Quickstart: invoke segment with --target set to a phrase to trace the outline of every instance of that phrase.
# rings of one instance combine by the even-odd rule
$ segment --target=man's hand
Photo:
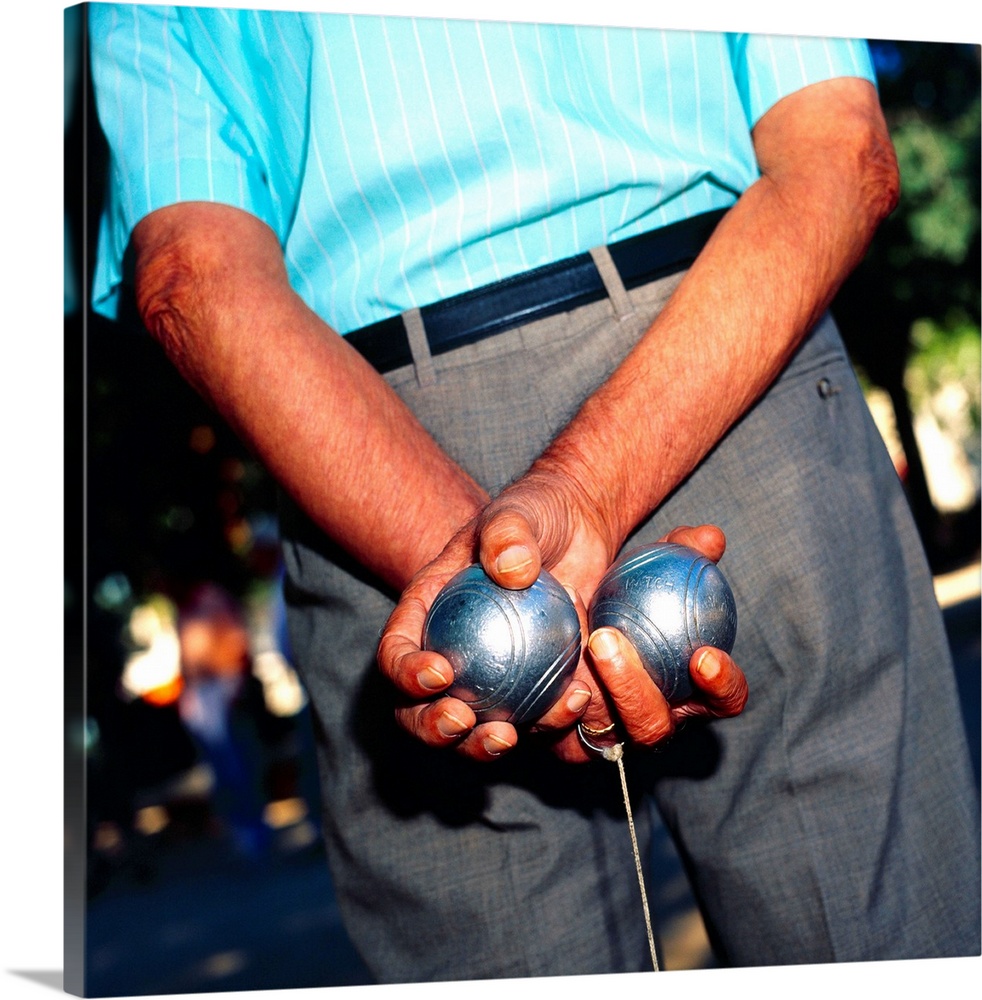
[[[380,670],[407,696],[407,703],[396,711],[399,724],[430,746],[452,746],[472,759],[490,760],[513,748],[519,736],[514,726],[504,722],[477,723],[473,712],[462,700],[439,696],[454,680],[451,665],[435,652],[420,649],[425,615],[442,586],[461,568],[479,558],[487,574],[500,585],[517,590],[533,583],[543,565],[570,591],[580,616],[582,633],[587,636],[586,607],[598,583],[617,552],[588,503],[576,504],[557,482],[533,471],[490,503],[409,586],[385,627],[379,649]],[[530,729],[550,741],[557,756],[571,763],[591,759],[573,728],[579,720],[593,729],[607,729],[616,718],[619,738],[650,746],[671,735],[680,720],[690,716],[729,716],[741,711],[747,699],[747,681],[726,653],[703,647],[692,657],[693,679],[699,693],[683,704],[669,706],[627,642],[614,630],[600,630],[592,639],[561,699]],[[664,539],[690,545],[717,561],[726,544],[718,528],[678,528]]]

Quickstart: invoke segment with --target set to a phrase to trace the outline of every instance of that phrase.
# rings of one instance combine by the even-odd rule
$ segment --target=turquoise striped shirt
[[[875,79],[866,44],[849,40],[271,11],[94,4],[89,5],[93,70],[99,117],[110,147],[110,191],[102,223],[93,294],[96,309],[114,315],[126,245],[135,223],[154,209],[189,199],[215,201],[245,209],[269,224],[281,241],[292,286],[325,321],[342,333],[399,313],[619,239],[732,203],[758,175],[750,135],[754,123],[780,98],[810,83],[841,75]]]

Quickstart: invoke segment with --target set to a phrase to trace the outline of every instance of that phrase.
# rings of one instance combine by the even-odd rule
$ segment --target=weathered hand
[[[608,731],[610,735],[591,739],[597,745],[622,741],[650,747],[670,737],[682,720],[692,717],[722,718],[740,714],[748,699],[748,686],[744,674],[726,652],[706,646],[696,649],[689,664],[696,692],[683,702],[670,705],[645,670],[634,648],[619,631],[599,628],[586,642],[586,653],[573,678],[592,694],[579,720],[591,730]],[[491,505],[479,519],[485,525],[480,537],[482,561],[490,574],[495,566],[499,582],[506,585],[501,566],[508,567],[513,581],[523,572],[530,580],[538,570],[536,536],[514,505],[510,508],[505,505]],[[555,565],[545,564],[563,583],[575,585],[579,597],[588,602],[611,558],[598,556],[604,548],[595,534],[589,545],[590,533],[583,526],[565,536],[553,524],[552,534],[542,533],[562,556]],[[561,706],[545,715],[532,727],[534,731],[554,733],[553,751],[567,762],[582,762],[596,755],[584,747],[577,732],[569,730],[569,713]],[[691,546],[715,562],[721,558],[726,544],[722,531],[713,525],[678,527],[660,540]],[[577,602],[583,624],[583,603]]]
[[[488,504],[482,513],[459,530],[440,555],[413,578],[385,626],[377,655],[381,670],[408,699],[396,712],[398,724],[430,746],[451,746],[473,759],[490,760],[513,748],[519,736],[514,726],[504,722],[479,723],[467,703],[442,694],[453,682],[453,669],[443,656],[420,648],[426,613],[442,588],[458,570],[478,559],[489,576],[501,586],[518,589],[531,585],[544,565],[571,593],[586,637],[586,605],[616,552],[599,519],[560,478],[538,473],[524,477]],[[739,714],[747,700],[746,677],[725,652],[704,647],[694,653],[690,667],[698,693],[683,703],[670,706],[643,668],[634,648],[613,628],[595,632],[561,698],[529,730],[551,740],[554,752],[568,762],[584,762],[593,756],[580,741],[574,725],[581,721],[592,730],[607,730],[615,720],[617,738],[650,746],[670,736],[682,719],[692,716],[722,717]],[[725,550],[725,539],[718,527],[677,528],[662,539],[689,545],[716,562]]]
[[[519,736],[514,726],[501,722],[477,723],[473,711],[459,699],[439,696],[453,681],[451,664],[436,653],[420,649],[425,616],[443,585],[460,569],[479,559],[488,575],[502,586],[518,590],[532,584],[544,564],[572,595],[586,636],[586,607],[581,595],[591,593],[611,560],[611,548],[583,506],[574,504],[563,484],[545,475],[529,475],[504,491],[479,516],[459,530],[440,555],[412,579],[385,626],[377,655],[381,670],[405,696],[408,702],[396,710],[397,721],[408,731],[431,746],[454,746],[465,755],[482,760],[492,759],[514,746]],[[530,730],[543,732],[570,731],[590,703],[602,703],[598,688],[582,658],[562,697]]]

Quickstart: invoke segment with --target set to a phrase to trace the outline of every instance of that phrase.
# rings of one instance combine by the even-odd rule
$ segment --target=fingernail
[[[431,665],[429,665],[417,675],[417,680],[421,687],[431,691],[436,691],[444,689],[450,681],[443,672]]]
[[[701,677],[707,681],[712,681],[718,676],[722,668],[721,662],[714,651],[707,649],[701,654],[697,664],[697,669]]]
[[[495,565],[499,573],[506,574],[514,573],[526,568],[533,562],[532,552],[525,545],[513,545],[508,547],[499,554]]]
[[[572,713],[579,714],[590,702],[592,695],[589,690],[577,689],[568,697],[566,704],[567,709]]]
[[[450,738],[458,736],[467,730],[469,727],[459,719],[455,717],[451,712],[444,711],[437,721],[437,727],[442,736]]]
[[[503,739],[494,734],[489,734],[482,740],[485,751],[490,755],[496,757],[512,749],[514,744]]]
[[[599,658],[604,659],[609,659],[615,656],[619,651],[619,646],[616,638],[610,630],[600,629],[592,635],[589,641],[589,647],[592,653]]]

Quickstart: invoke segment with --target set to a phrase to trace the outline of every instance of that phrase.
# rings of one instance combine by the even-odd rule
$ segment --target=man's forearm
[[[760,122],[754,136],[763,176],[734,206],[642,341],[539,460],[536,471],[561,475],[600,523],[613,555],[629,532],[685,478],[747,409],[763,394],[832,299],[843,279],[862,257],[879,222],[894,206],[898,192],[895,163],[872,87],[857,79],[816,85],[781,101]]]
[[[322,529],[389,584],[400,590],[423,564],[439,553],[452,533],[479,510],[487,498],[482,489],[444,454],[376,371],[302,303],[289,287],[275,235],[261,221],[228,206],[191,203],[164,208],[143,220],[135,230],[138,306],[147,326],[185,377],[211,402]]]

